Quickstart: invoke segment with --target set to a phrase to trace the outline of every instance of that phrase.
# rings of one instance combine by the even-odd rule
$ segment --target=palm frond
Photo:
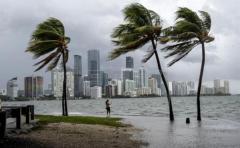
[[[153,50],[152,46],[150,46],[147,51],[147,53],[142,60],[143,63],[145,63],[151,59],[151,58],[154,54],[154,48]]]
[[[60,54],[58,53],[60,52],[57,51],[53,52],[45,58],[38,62],[33,65],[36,66],[40,64],[42,64],[34,71],[37,71],[41,69],[46,65],[58,55]]]
[[[200,44],[200,42],[198,41],[196,41],[192,42],[184,42],[184,43],[169,47],[172,49],[175,49],[173,50],[166,55],[165,58],[170,58],[168,57],[177,56],[167,65],[170,66],[171,66],[183,58],[191,51],[192,51],[193,48]]]
[[[147,37],[143,37],[145,38],[141,38],[135,41],[131,42],[124,46],[122,46],[113,50],[108,57],[110,61],[111,60],[112,60],[120,56],[121,55],[131,51],[133,51],[145,45],[149,40],[149,38]]]
[[[133,3],[128,6],[123,10],[124,16],[125,21],[126,21],[133,24],[138,26],[149,25],[152,23],[149,17],[149,14],[147,9],[142,5],[138,3]]]
[[[38,25],[32,34],[31,39],[27,48],[26,51],[32,53],[34,58],[38,58],[44,56],[45,58],[35,64],[34,66],[41,65],[34,71],[37,71],[41,69],[48,64],[49,64],[47,70],[50,70],[56,66],[61,56],[62,51],[66,52],[67,48],[67,44],[70,43],[70,38],[65,36],[65,32],[64,27],[61,21],[55,18],[50,18]],[[69,57],[66,57],[66,63]],[[68,56],[68,50],[67,53],[65,56]]]
[[[203,24],[206,30],[209,32],[211,28],[211,18],[209,14],[207,12],[203,11],[199,11],[199,12],[201,15]]]
[[[197,13],[193,11],[188,8],[184,7],[180,7],[176,12],[176,16],[177,14],[176,20],[185,20],[196,25],[200,27],[202,24],[201,20],[197,14]]]
[[[50,71],[56,67],[61,57],[61,54],[57,55],[59,56],[55,56],[51,63],[49,65],[48,64],[47,71]]]

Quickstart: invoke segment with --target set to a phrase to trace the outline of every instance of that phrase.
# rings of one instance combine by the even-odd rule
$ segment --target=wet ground
[[[139,128],[143,129],[141,135],[135,135],[137,139],[140,139],[144,141],[149,143],[149,145],[144,147],[151,148],[240,148],[240,123],[234,122],[233,121],[216,119],[215,120],[205,119],[199,124],[196,120],[192,118],[190,124],[185,124],[185,119],[181,118],[177,118],[173,124],[166,118],[134,116],[134,117],[125,117],[125,122],[130,123]]]

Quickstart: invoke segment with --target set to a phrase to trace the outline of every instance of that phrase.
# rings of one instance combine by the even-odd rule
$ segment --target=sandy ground
[[[49,124],[39,129],[33,131],[27,134],[22,134],[4,139],[4,140],[0,141],[0,148],[138,148],[144,143],[132,139],[131,134],[134,132],[140,132],[132,127],[123,127],[119,128],[99,125],[74,124],[66,123],[55,123],[53,124]]]

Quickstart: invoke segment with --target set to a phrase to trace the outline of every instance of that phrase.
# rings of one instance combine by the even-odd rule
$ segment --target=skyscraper
[[[126,69],[122,69],[122,74],[121,78],[122,76],[123,87],[123,91],[124,93],[126,89],[125,88],[126,84],[125,86],[125,82],[128,78],[128,80],[133,80],[133,72],[134,74],[133,69],[127,68]]]
[[[83,86],[82,71],[82,59],[80,55],[74,55],[74,97],[81,97],[83,94]]]
[[[63,86],[63,82],[64,74],[63,69],[62,67],[58,67],[51,71],[52,87],[53,95],[58,98],[61,98],[62,96]],[[67,68],[67,97],[74,97],[74,73],[73,69],[72,69],[68,67]]]
[[[16,77],[14,78],[13,78],[7,82],[7,96],[11,98],[11,99],[15,99],[13,98],[17,97],[18,90],[17,77]]]
[[[148,84],[151,89],[151,94],[158,95],[159,95],[159,92],[158,83],[156,79],[152,77],[149,77],[148,80]]]
[[[139,70],[139,88],[142,88],[147,86],[147,85],[146,82],[147,84],[146,79],[146,72],[144,68],[145,67],[141,67]]]
[[[161,78],[160,74],[152,74],[151,77],[156,79],[157,81],[157,85],[158,83],[157,87],[160,88],[161,88]]]
[[[133,57],[127,56],[126,59],[126,68],[132,68],[133,70],[134,66],[134,62]]]
[[[226,94],[230,94],[229,82],[230,81],[226,80],[224,82],[224,93]]]
[[[108,84],[108,74],[103,71],[100,71],[100,86],[102,87],[103,95],[105,92],[105,86],[109,85]]]
[[[88,76],[90,81],[90,85],[91,87],[96,86],[100,86],[100,55],[99,50],[89,50],[88,53]]]
[[[24,80],[24,89],[25,87],[24,91],[25,97],[32,98],[37,98],[43,95],[43,77],[39,76],[32,76],[28,77],[25,77]]]

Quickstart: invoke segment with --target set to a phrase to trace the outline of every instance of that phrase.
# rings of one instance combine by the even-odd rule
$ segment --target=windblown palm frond
[[[67,44],[70,42],[70,38],[65,36],[65,32],[63,24],[58,19],[54,18],[50,18],[45,21],[37,26],[36,29],[33,33],[27,49],[26,52],[30,52],[32,53],[34,58],[36,59],[45,56],[45,58],[44,58],[35,64],[34,63],[35,66],[40,65],[35,71],[37,71],[48,65],[47,70],[47,71],[51,70],[56,67],[60,59],[64,54],[65,56],[65,63],[67,62],[68,56]]]
[[[167,66],[171,66],[184,57],[190,52],[193,48],[202,43],[208,43],[214,40],[214,38],[209,35],[209,33],[211,25],[211,20],[210,16],[207,12],[201,11],[199,11],[201,16],[199,17],[197,13],[187,8],[178,8],[180,9],[176,12],[177,16],[176,19],[176,23],[175,25],[164,30],[163,31],[164,37],[159,40],[163,43],[166,43],[171,42],[175,44],[173,45],[168,45],[161,50],[165,51],[170,52],[166,57],[167,58],[174,56],[174,59]]]
[[[111,36],[113,38],[112,42],[118,47],[111,52],[108,59],[112,60],[116,58],[125,53],[133,51],[145,45],[145,44],[159,36],[161,32],[161,21],[159,15],[155,12],[151,10],[149,10],[142,5],[138,3],[133,3],[126,7],[123,11],[125,23],[120,25],[115,28]]]

